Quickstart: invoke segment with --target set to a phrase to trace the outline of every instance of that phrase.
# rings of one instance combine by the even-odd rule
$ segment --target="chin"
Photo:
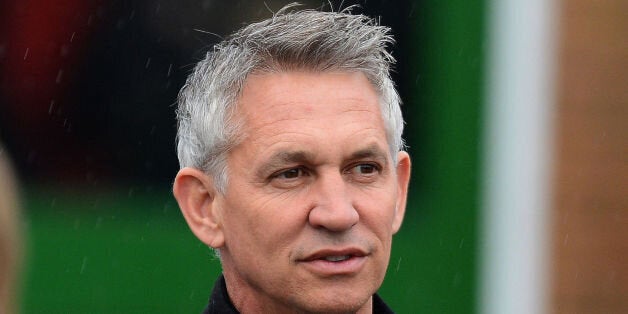
[[[371,306],[370,300],[371,302],[372,293],[354,291],[356,290],[349,291],[345,290],[340,292],[330,289],[322,295],[307,297],[306,304],[302,304],[301,308],[307,313],[356,313],[366,307]]]

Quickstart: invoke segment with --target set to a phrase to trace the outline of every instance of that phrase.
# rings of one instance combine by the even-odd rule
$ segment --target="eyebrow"
[[[387,155],[388,153],[380,148],[377,144],[372,144],[364,148],[354,152],[350,155],[350,159],[354,160],[365,159],[374,159],[380,162],[385,166],[388,162]]]
[[[387,152],[383,151],[380,147],[375,144],[371,144],[365,148],[359,150],[352,153],[350,157],[350,159],[358,159],[371,158],[379,160],[384,160],[384,161],[388,160],[386,158]]]
[[[287,164],[299,164],[314,160],[314,156],[310,153],[303,151],[298,150],[296,151],[279,151],[274,154],[258,169],[257,173],[259,177],[266,177],[270,173],[278,169],[283,167]]]

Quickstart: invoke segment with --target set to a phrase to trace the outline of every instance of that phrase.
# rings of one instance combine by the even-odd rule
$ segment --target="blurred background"
[[[363,0],[359,1],[302,1],[304,8],[361,6],[353,10],[374,17],[392,28],[397,41],[393,53],[398,60],[394,77],[403,100],[407,124],[405,135],[413,161],[413,174],[407,218],[395,239],[389,270],[380,294],[399,313],[628,313],[628,148],[626,141],[628,118],[628,0],[514,1]],[[247,23],[267,18],[290,1],[135,1],[26,0],[0,2],[0,159],[11,161],[19,195],[18,224],[0,214],[0,229],[22,238],[7,244],[23,257],[16,265],[0,269],[2,279],[18,274],[11,298],[22,313],[75,313],[200,312],[206,303],[214,281],[220,272],[219,261],[189,231],[172,196],[171,185],[179,166],[175,154],[175,100],[186,76],[214,43]],[[12,186],[11,174],[0,173],[0,186]],[[15,206],[0,203],[2,213]],[[10,259],[0,245],[0,259]]]

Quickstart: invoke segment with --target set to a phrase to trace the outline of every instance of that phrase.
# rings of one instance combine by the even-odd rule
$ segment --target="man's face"
[[[409,173],[409,158],[405,152],[399,153],[401,167],[393,164],[376,93],[363,73],[317,72],[288,72],[249,76],[239,100],[236,115],[243,124],[243,140],[228,155],[229,178],[225,195],[216,195],[214,202],[220,216],[225,245],[219,248],[229,293],[248,296],[271,309],[298,309],[310,311],[356,310],[370,306],[370,299],[383,281],[389,258],[392,236],[399,228],[403,217]]]

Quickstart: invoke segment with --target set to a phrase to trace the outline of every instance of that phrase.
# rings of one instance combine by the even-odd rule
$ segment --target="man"
[[[402,134],[403,126],[398,96],[389,75],[390,64],[395,61],[386,49],[393,41],[388,29],[363,16],[342,12],[292,11],[288,6],[269,19],[243,28],[218,45],[198,64],[180,93],[178,113],[178,154],[181,166],[174,183],[174,195],[191,230],[200,240],[217,251],[223,268],[223,275],[216,283],[206,313],[391,313],[389,309],[375,293],[383,281],[389,260],[392,238],[402,223],[410,174],[410,158],[403,148]]]

